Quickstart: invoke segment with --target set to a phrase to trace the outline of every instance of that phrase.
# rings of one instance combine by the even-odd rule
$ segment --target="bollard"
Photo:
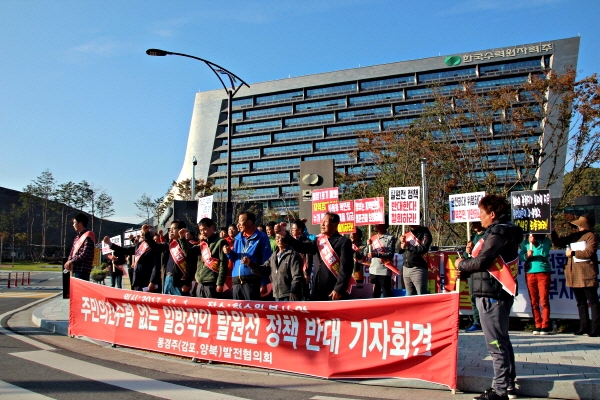
[[[8,275],[7,288],[10,289],[11,287],[11,274],[9,271]]]
[[[14,286],[14,287],[18,287],[18,273],[15,273]]]
[[[21,285],[23,286],[25,284],[24,281],[24,272],[22,272],[21,275]]]
[[[29,286],[30,282],[30,278],[31,272],[28,272],[28,276],[27,283]]]

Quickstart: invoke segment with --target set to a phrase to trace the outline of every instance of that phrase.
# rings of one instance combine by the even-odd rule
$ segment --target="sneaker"
[[[538,335],[540,334],[540,330],[542,329],[536,327],[533,331],[532,330],[533,335]]]
[[[516,399],[517,397],[515,389],[507,389],[507,395],[508,399]]]
[[[542,335],[550,335],[554,333],[548,328],[541,328],[539,334]]]
[[[471,326],[466,329],[465,328],[465,332],[471,332],[482,331],[482,327],[478,324],[477,323],[473,323]]]
[[[488,389],[482,394],[478,396],[473,398],[473,400],[507,400],[509,399],[508,395],[506,395],[502,396],[497,394],[494,390],[495,389],[489,388],[491,389]]]

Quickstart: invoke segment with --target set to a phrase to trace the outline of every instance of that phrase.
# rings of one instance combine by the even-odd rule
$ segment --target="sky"
[[[145,49],[156,48],[198,56],[227,68],[249,84],[330,71],[580,36],[581,40],[578,69],[581,77],[600,71],[600,30],[597,17],[600,13],[600,0],[452,0],[380,0],[172,1],[92,0],[84,1],[0,0],[0,186],[19,191],[48,168],[58,183],[88,181],[113,196],[115,213],[111,220],[138,224],[141,219],[134,204],[144,193],[153,198],[162,197],[181,171],[196,92],[222,88],[218,80],[203,63],[180,57],[148,57]]]

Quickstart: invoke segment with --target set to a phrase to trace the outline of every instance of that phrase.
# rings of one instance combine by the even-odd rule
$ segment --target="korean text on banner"
[[[338,226],[338,232],[341,234],[347,234],[351,233],[356,232],[355,220],[354,207],[354,203],[351,199],[347,201],[342,201],[334,202],[327,204],[327,211],[335,213],[340,216],[340,222]]]
[[[316,225],[320,224],[324,216],[327,211],[327,205],[331,203],[337,202],[338,198],[338,187],[333,187],[335,188],[318,189],[312,190],[312,224]]]
[[[385,201],[383,197],[378,197],[376,198],[372,198],[358,199],[354,200],[355,222],[357,226],[369,225],[384,224],[385,222]]]
[[[478,204],[480,199],[485,196],[485,192],[471,192],[473,193],[468,193],[452,195],[449,196],[449,200],[450,222],[453,223],[480,221]]]
[[[389,221],[390,225],[420,225],[420,187],[398,187],[389,189]]]
[[[551,200],[549,190],[539,190],[515,192],[511,192],[511,197],[512,219],[514,224],[522,228],[525,232],[545,234],[551,233]]]
[[[111,245],[108,245],[103,242],[101,242],[102,246],[102,255],[105,255],[111,253],[110,246]],[[121,246],[121,236],[119,235],[110,238],[111,243]]]
[[[203,197],[198,199],[197,222],[198,223],[201,219],[206,218],[212,218],[213,195]]]
[[[181,297],[116,289],[71,278],[69,334],[87,337],[119,345],[188,357],[278,370],[328,378],[403,378],[424,380],[456,388],[458,337],[458,293],[444,293],[421,296],[330,302],[277,302],[243,301]]]
[[[140,236],[142,235],[141,228],[140,230],[128,231],[124,232],[123,237],[124,235],[124,242],[123,240],[124,246],[132,246],[135,244],[128,238],[131,236],[135,237]]]

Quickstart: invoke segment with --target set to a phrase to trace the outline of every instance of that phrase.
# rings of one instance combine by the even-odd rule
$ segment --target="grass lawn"
[[[5,271],[58,271],[62,270],[62,266],[57,264],[50,264],[46,262],[38,263],[29,262],[21,261],[15,261],[15,264],[4,262],[0,266],[0,270]]]

